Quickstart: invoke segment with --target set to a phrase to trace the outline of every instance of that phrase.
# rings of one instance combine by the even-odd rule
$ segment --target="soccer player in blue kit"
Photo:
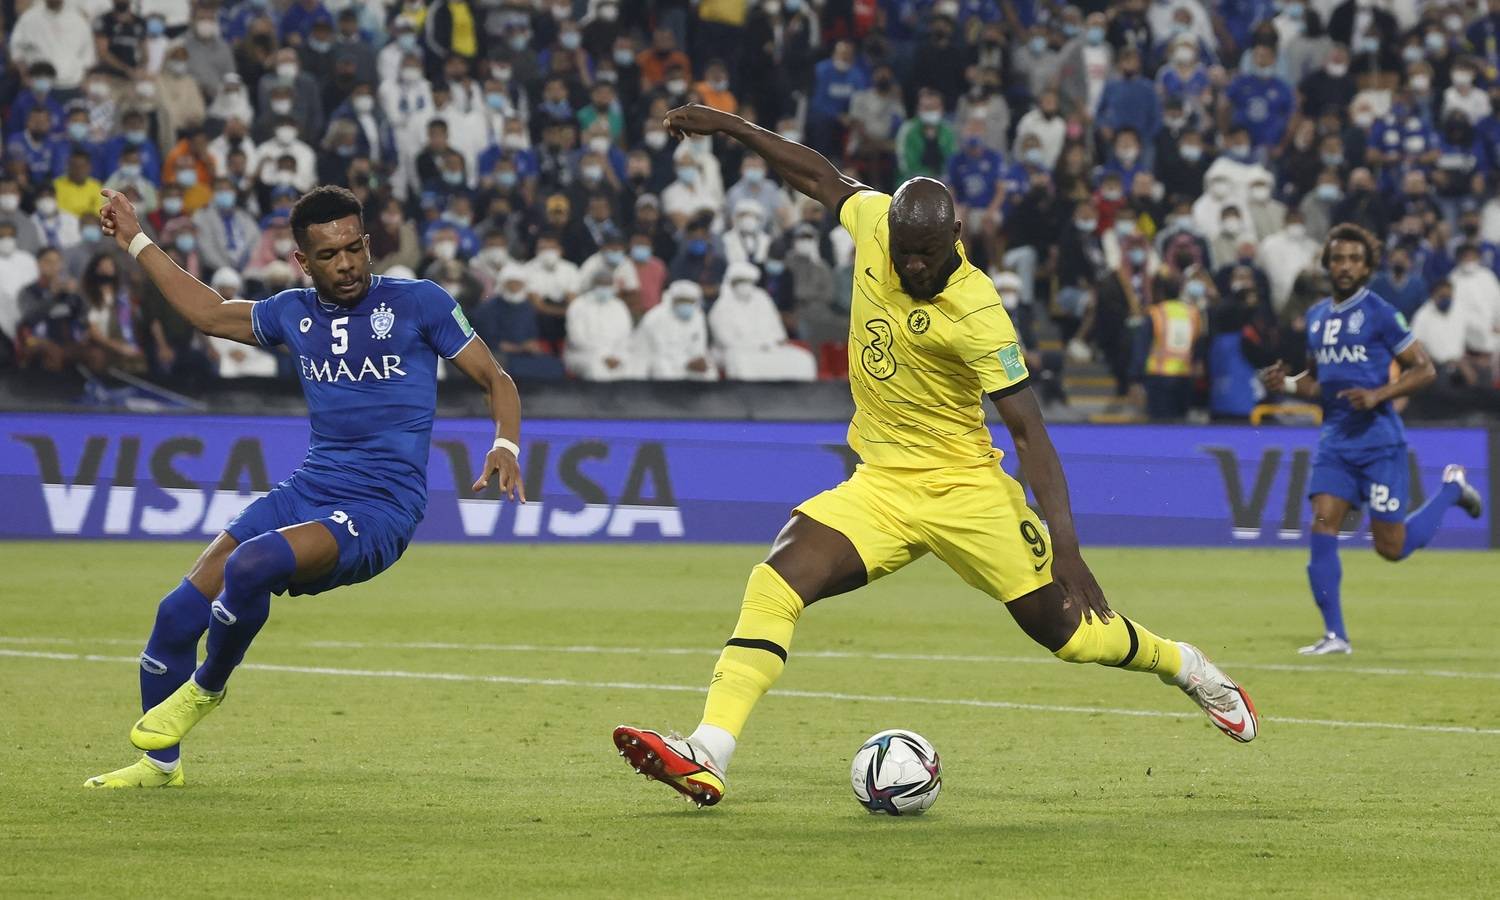
[[[1269,392],[1283,392],[1322,404],[1323,423],[1309,488],[1313,511],[1310,560],[1307,570],[1313,597],[1324,619],[1325,637],[1299,651],[1306,656],[1353,652],[1343,620],[1340,597],[1341,569],[1337,548],[1339,527],[1350,508],[1367,504],[1375,551],[1386,560],[1399,561],[1432,541],[1448,508],[1457,505],[1476,519],[1483,513],[1479,492],[1466,482],[1463,466],[1449,465],[1444,470],[1441,489],[1414,513],[1408,510],[1409,466],[1402,423],[1390,401],[1416,392],[1435,380],[1435,366],[1396,309],[1365,286],[1378,264],[1380,245],[1372,234],[1354,224],[1340,224],[1330,231],[1321,259],[1331,278],[1333,294],[1314,305],[1307,314],[1308,368],[1301,374],[1291,377],[1281,361],[1261,371],[1262,382]],[[1390,380],[1392,359],[1401,367],[1398,378]]]
[[[484,389],[497,431],[475,491],[498,475],[501,495],[525,501],[517,457],[521,407],[514,383],[475,334],[453,298],[432,282],[374,276],[360,201],[348,190],[324,185],[303,196],[290,212],[296,259],[314,287],[289,289],[260,302],[227,301],[179,267],[143,233],[136,212],[123,195],[106,189],[101,228],[127,249],[175,309],[203,333],[270,348],[284,345],[296,356],[311,423],[310,447],[302,465],[264,497],[253,502],[206,548],[184,580],[162,600],[139,666],[143,714],[130,731],[130,740],[147,755],[130,766],[89,779],[84,786],[108,788],[182,786],[185,780],[178,746],[189,730],[223,701],[226,681],[269,616],[271,594],[314,594],[372,578],[397,562],[426,510],[426,463],[435,408],[438,358],[443,357]],[[197,645],[207,631],[206,658],[197,665]]]

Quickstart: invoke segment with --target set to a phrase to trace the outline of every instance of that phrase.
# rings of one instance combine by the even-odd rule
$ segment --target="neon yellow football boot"
[[[171,772],[164,771],[151,757],[144,756],[134,764],[117,770],[92,777],[84,783],[84,788],[106,788],[111,789],[130,788],[183,787],[185,783],[184,768],[181,760]]]
[[[198,687],[194,679],[190,678],[167,698],[143,714],[131,729],[130,738],[133,745],[142,750],[161,750],[177,745],[197,723],[222,702],[225,692],[211,694]]]

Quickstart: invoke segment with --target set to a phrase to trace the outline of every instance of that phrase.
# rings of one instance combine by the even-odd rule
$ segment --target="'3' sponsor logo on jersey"
[[[892,352],[892,330],[889,322],[884,319],[876,318],[866,322],[864,327],[871,337],[860,354],[861,364],[867,373],[878,380],[886,380],[895,374],[897,363]]]

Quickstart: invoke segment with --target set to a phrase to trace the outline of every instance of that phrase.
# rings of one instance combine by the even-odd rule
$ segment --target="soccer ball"
[[[855,755],[851,769],[851,784],[856,798],[871,814],[910,815],[920,814],[933,805],[941,789],[940,757],[928,741],[914,732],[893,728],[876,734],[865,741]]]

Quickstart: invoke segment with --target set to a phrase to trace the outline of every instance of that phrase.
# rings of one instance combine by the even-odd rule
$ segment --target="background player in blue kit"
[[[271,593],[312,594],[370,579],[397,561],[426,510],[426,462],[435,407],[438,356],[447,359],[485,389],[497,435],[474,489],[478,491],[497,473],[502,495],[525,501],[517,459],[521,408],[514,384],[472,330],[452,296],[431,282],[374,276],[359,200],[346,189],[324,186],[307,193],[292,209],[290,223],[297,246],[294,256],[314,285],[311,289],[291,289],[259,302],[227,301],[183,270],[144,235],[132,205],[118,192],[106,190],[101,228],[127,249],[173,306],[203,333],[267,347],[283,345],[296,356],[312,427],[309,451],[301,467],[264,497],[253,502],[208,546],[181,584],[163,599],[140,662],[143,715],[131,730],[131,742],[148,754],[132,766],[91,778],[85,787],[158,787],[184,784],[178,745],[187,732],[222,701],[226,682],[269,615]],[[208,631],[206,658],[195,669],[198,640]]]
[[[1333,284],[1333,295],[1318,302],[1307,313],[1308,368],[1292,378],[1281,361],[1260,372],[1268,392],[1283,391],[1322,404],[1323,424],[1309,488],[1313,509],[1309,582],[1326,627],[1323,639],[1298,651],[1308,656],[1352,652],[1342,615],[1340,599],[1341,566],[1337,553],[1337,532],[1348,510],[1367,503],[1376,553],[1388,560],[1399,561],[1432,541],[1448,508],[1457,504],[1476,519],[1483,512],[1480,494],[1465,481],[1463,467],[1451,464],[1444,469],[1442,488],[1417,511],[1408,511],[1409,466],[1402,422],[1389,401],[1415,392],[1434,381],[1436,368],[1397,310],[1365,286],[1378,264],[1379,245],[1374,236],[1359,226],[1344,223],[1331,230],[1321,257]],[[1402,369],[1396,381],[1389,380],[1392,360]]]

